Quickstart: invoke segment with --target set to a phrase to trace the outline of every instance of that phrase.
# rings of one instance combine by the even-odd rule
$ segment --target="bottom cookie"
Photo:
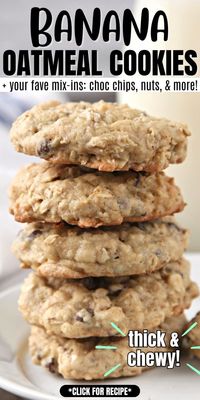
[[[65,379],[69,378],[73,379],[96,380],[106,379],[105,373],[117,364],[121,365],[107,377],[114,378],[126,376],[133,376],[140,375],[142,371],[150,368],[146,367],[129,367],[127,364],[127,355],[130,351],[135,353],[136,349],[128,347],[128,341],[127,337],[123,338],[116,337],[102,338],[76,339],[67,339],[58,337],[54,335],[48,336],[43,328],[33,326],[29,340],[29,349],[32,357],[33,363],[40,365],[46,368],[51,372],[61,374]],[[169,346],[169,341],[170,333],[175,331],[181,333],[186,321],[184,315],[168,319],[158,328],[166,333],[166,342]],[[142,348],[140,346],[140,350],[146,353],[149,351],[153,352],[161,351],[161,349],[148,347]],[[118,348],[114,350],[96,349],[97,344],[99,346],[114,346]],[[163,351],[169,351],[168,347]]]

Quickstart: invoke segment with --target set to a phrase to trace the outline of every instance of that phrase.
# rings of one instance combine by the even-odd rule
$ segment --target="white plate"
[[[54,400],[63,398],[59,394],[59,390],[62,385],[68,383],[72,384],[81,382],[69,380],[65,381],[61,378],[51,374],[40,367],[32,365],[30,358],[27,351],[27,339],[29,330],[27,325],[23,320],[17,309],[17,301],[19,294],[19,287],[18,285],[1,293],[0,298],[0,314],[1,318],[0,331],[0,386],[6,390],[26,398],[26,399],[47,400]],[[136,384],[140,387],[141,393],[138,398],[140,400],[174,400],[178,397],[182,400],[186,400],[191,396],[193,400],[199,399],[200,383],[200,377],[185,366],[185,359],[180,368],[176,368],[172,370],[161,368],[154,369],[143,374],[139,377],[104,381],[107,384]],[[200,263],[200,255],[194,255],[190,257],[193,266],[192,271],[193,278],[200,283],[200,278],[198,270],[198,266]],[[192,309],[187,313],[188,317],[193,316],[200,307],[200,300],[198,299],[193,302]],[[200,367],[200,362],[196,362],[196,366]],[[195,360],[191,361],[195,366]]]

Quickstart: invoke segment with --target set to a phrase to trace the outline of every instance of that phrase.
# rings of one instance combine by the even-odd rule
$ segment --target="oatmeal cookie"
[[[71,338],[81,338],[95,336],[99,337],[110,336],[119,334],[112,326],[111,321],[118,325],[126,334],[129,329],[153,329],[169,317],[181,314],[185,308],[189,307],[193,297],[197,296],[198,290],[196,284],[191,282],[189,276],[189,265],[184,259],[178,262],[170,263],[158,272],[143,276],[133,277],[107,278],[86,278],[79,280],[62,280],[53,278],[45,279],[31,273],[23,284],[19,301],[19,307],[26,320],[31,324],[45,328],[48,334],[55,334],[62,337]]]
[[[155,118],[146,114],[145,112],[133,109],[127,105],[112,103],[106,103],[102,101],[93,104],[84,102],[62,104],[53,100],[46,103],[35,106],[18,117],[11,129],[11,140],[16,150],[27,154],[34,155],[59,163],[81,165],[105,171],[126,170],[132,169],[138,171],[161,171],[171,163],[179,163],[185,160],[187,146],[187,138],[190,134],[187,126],[180,123],[172,122],[163,118]]]
[[[71,167],[45,162],[41,164],[33,164],[24,168],[18,173],[11,186],[10,191],[10,210],[18,222],[24,222],[43,221],[53,223],[58,223],[62,221],[82,227],[97,227],[103,225],[118,225],[125,221],[145,221],[150,220],[181,211],[184,207],[184,203],[179,189],[174,183],[173,179],[168,177],[162,172],[153,174],[132,172],[116,173],[107,173],[95,172],[91,170],[84,170],[78,167]]]
[[[128,347],[128,338],[111,337],[107,338],[69,339],[61,338],[54,335],[48,336],[44,329],[33,326],[29,340],[29,348],[34,364],[41,365],[46,368],[52,373],[59,373],[65,378],[92,380],[97,379],[106,379],[104,374],[114,366],[121,363],[120,368],[107,377],[110,378],[115,378],[123,376],[133,376],[140,375],[142,371],[150,368],[146,367],[129,367],[127,364],[127,355],[130,351],[135,353],[137,349]],[[164,322],[158,329],[166,332],[165,343],[169,346],[170,332],[181,332],[182,328],[185,323],[185,317],[182,315],[178,317],[172,317]],[[140,348],[142,352],[171,351],[168,346],[164,349],[158,348],[150,348]],[[97,346],[108,346],[106,345],[117,347],[115,350],[101,350],[94,348]]]
[[[168,263],[180,259],[187,246],[188,238],[188,231],[180,227],[175,221],[174,217],[166,217],[162,219],[150,222],[130,224],[128,223],[120,225],[116,227],[108,227],[84,230],[80,228],[70,226],[64,223],[57,224],[37,223],[27,224],[24,230],[21,230],[13,244],[13,251],[16,256],[21,262],[21,268],[33,268],[39,276],[61,278],[80,278],[89,277],[135,275],[152,272],[161,268]]]

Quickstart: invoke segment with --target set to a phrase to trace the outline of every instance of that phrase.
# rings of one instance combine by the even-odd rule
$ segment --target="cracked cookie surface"
[[[126,333],[130,329],[149,329],[154,328],[160,324],[168,317],[181,314],[185,308],[189,307],[193,298],[199,293],[196,284],[191,282],[189,276],[189,263],[183,259],[178,262],[170,263],[159,271],[144,276],[112,278],[86,278],[79,280],[62,280],[53,278],[45,279],[31,273],[23,284],[19,301],[19,308],[26,320],[31,324],[45,328],[48,334],[55,334],[62,337],[73,338],[79,338],[95,336],[102,337],[116,335],[116,331],[111,325],[111,321],[115,323]]]
[[[13,250],[15,255],[21,262],[23,268],[32,268],[41,276],[60,278],[80,278],[89,277],[135,275],[152,272],[161,268],[167,263],[180,259],[187,246],[188,238],[188,234],[187,230],[181,228],[175,221],[174,217],[166,217],[162,219],[150,222],[130,224],[128,223],[117,226],[83,230],[80,228],[70,226],[64,223],[57,224],[37,223],[28,224],[18,235],[13,244]]]
[[[51,101],[36,106],[19,116],[11,128],[11,140],[16,150],[27,154],[34,155],[59,163],[81,165],[105,171],[126,170],[132,169],[138,171],[159,171],[165,168],[171,163],[179,163],[185,160],[187,146],[187,137],[190,133],[186,125],[170,121],[163,118],[154,118],[141,111],[133,109],[126,105],[114,103],[106,103],[102,101],[93,104],[84,102],[62,104],[55,101]]]
[[[128,347],[128,338],[119,338],[115,337],[105,338],[73,339],[65,339],[52,335],[48,336],[44,329],[33,326],[29,340],[29,348],[34,364],[41,365],[53,373],[59,373],[65,378],[92,380],[93,379],[106,379],[103,374],[117,364],[121,364],[120,368],[107,377],[114,378],[122,376],[134,376],[139,375],[148,367],[129,367],[127,364],[127,354],[131,351],[135,352],[138,349]],[[181,316],[168,318],[158,329],[166,333],[165,341],[168,346],[171,332],[181,332],[186,320],[182,314]],[[150,348],[140,348],[142,352],[171,351],[167,346],[165,349],[157,348]],[[94,349],[98,345],[104,346],[108,345],[117,347],[117,349],[112,351]]]
[[[179,189],[174,183],[173,178],[169,178],[162,172],[153,174],[132,172],[114,173],[103,173],[77,167],[72,167],[45,162],[41,164],[32,164],[24,168],[18,173],[13,182],[10,189],[10,210],[17,221],[24,222],[43,221],[53,223],[57,223],[64,221],[70,224],[82,227],[97,227],[103,225],[118,225],[125,221],[131,222],[152,220],[166,215],[170,215],[183,209],[184,205],[183,199]]]

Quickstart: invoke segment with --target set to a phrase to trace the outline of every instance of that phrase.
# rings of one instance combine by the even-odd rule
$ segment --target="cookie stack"
[[[36,106],[19,117],[11,128],[11,139],[17,151],[45,158],[44,162],[27,166],[18,173],[10,188],[10,209],[16,220],[28,223],[16,239],[13,248],[23,268],[33,268],[32,272],[24,282],[19,301],[20,310],[32,327],[29,343],[33,361],[46,367],[52,372],[59,372],[64,378],[87,379],[103,379],[107,377],[129,376],[139,374],[145,367],[127,367],[128,342],[125,336],[129,330],[154,330],[160,328],[167,332],[180,330],[185,322],[182,314],[198,292],[196,284],[190,281],[188,262],[181,257],[187,244],[188,233],[178,225],[171,215],[182,210],[184,203],[179,188],[162,170],[172,163],[181,163],[186,155],[188,128],[164,119],[157,119],[123,105],[100,102],[92,104],[83,102],[63,104],[52,102]],[[109,345],[115,348],[110,350],[101,348]]]

